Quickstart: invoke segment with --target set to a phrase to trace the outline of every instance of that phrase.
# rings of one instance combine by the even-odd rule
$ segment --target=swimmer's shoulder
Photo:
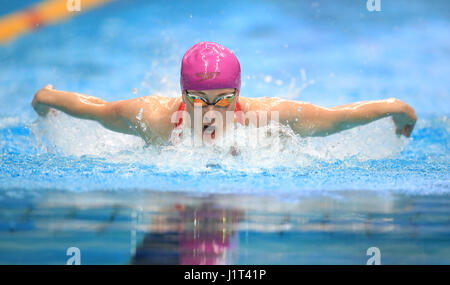
[[[239,101],[241,108],[244,112],[251,111],[264,110],[268,110],[275,106],[276,105],[288,105],[293,103],[293,101],[291,100],[281,98],[277,97],[270,97],[267,96],[263,97],[257,97],[253,98],[245,97],[239,97]],[[304,103],[306,102],[298,101],[294,101],[297,103]]]
[[[166,139],[167,139],[171,132],[173,128],[173,123],[171,122],[173,114],[177,111],[182,101],[181,97],[170,97],[153,94],[152,95],[144,96],[135,99],[139,102],[140,110],[143,110],[141,116],[143,122],[147,124],[148,130]],[[135,115],[138,116],[139,114]]]
[[[161,113],[161,115],[171,114],[177,111],[182,101],[181,97],[171,97],[163,96],[156,94],[152,94],[150,95],[136,98],[144,108],[149,109],[148,111]]]

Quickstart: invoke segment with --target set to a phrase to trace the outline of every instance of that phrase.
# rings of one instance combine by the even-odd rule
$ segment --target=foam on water
[[[15,126],[19,124],[20,124],[20,118],[16,117],[6,117],[4,118],[0,118],[0,129],[2,129]]]
[[[27,185],[24,193],[41,193],[43,189],[62,189],[74,191],[141,189],[150,189],[160,191],[178,191],[191,193],[240,193],[285,196],[296,196],[313,195],[336,190],[373,190],[380,194],[393,190],[411,194],[423,194],[450,193],[448,153],[450,124],[446,116],[419,119],[412,138],[396,137],[391,118],[385,118],[366,125],[326,137],[302,138],[293,134],[289,128],[271,125],[266,128],[281,132],[278,146],[276,137],[256,137],[254,128],[238,126],[236,130],[237,140],[230,144],[225,135],[221,144],[192,147],[189,143],[189,131],[184,132],[183,141],[177,145],[146,145],[141,138],[109,131],[96,122],[76,119],[59,112],[45,119],[39,118],[29,123],[22,122],[17,125],[0,128],[0,184],[3,189],[12,189],[6,192],[18,196],[23,185]],[[238,156],[232,154],[231,147],[237,147]],[[262,143],[256,144],[250,142],[257,139]]]

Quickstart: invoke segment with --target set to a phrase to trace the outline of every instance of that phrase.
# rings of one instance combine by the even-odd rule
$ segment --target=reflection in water
[[[32,194],[28,191],[17,190],[13,194],[0,191],[0,264],[67,264],[66,250],[71,247],[79,247],[81,254],[81,264],[302,264],[366,264],[368,247],[376,247],[381,250],[381,264],[450,264],[449,216],[450,197],[443,195],[409,196],[398,193],[367,191],[343,191],[311,193],[300,196],[225,195],[143,191],[93,191],[84,193],[53,191]]]
[[[153,222],[149,227],[149,232],[145,234],[144,238],[141,244],[137,247],[136,252],[132,259],[132,264],[168,264],[201,265],[231,264],[235,263],[236,254],[238,249],[238,240],[236,229],[241,213],[237,208],[231,210],[219,207],[215,204],[210,202],[206,202],[196,206],[177,204],[171,209],[165,209],[165,213],[161,213],[153,216]],[[166,215],[171,212],[175,215]]]

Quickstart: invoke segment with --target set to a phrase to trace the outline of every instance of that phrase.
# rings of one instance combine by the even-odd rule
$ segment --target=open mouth
[[[202,131],[203,135],[211,136],[209,137],[212,139],[216,138],[215,137],[215,126],[209,125],[203,125],[203,127]]]

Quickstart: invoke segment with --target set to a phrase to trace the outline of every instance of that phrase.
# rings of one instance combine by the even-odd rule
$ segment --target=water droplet
[[[142,118],[144,108],[140,108],[139,112],[136,116],[136,120],[137,119],[140,121]]]
[[[144,132],[147,130],[147,127],[145,123],[141,123],[141,127]]]
[[[300,71],[303,83],[304,82],[308,81],[307,80],[306,73],[305,69],[302,68]]]

